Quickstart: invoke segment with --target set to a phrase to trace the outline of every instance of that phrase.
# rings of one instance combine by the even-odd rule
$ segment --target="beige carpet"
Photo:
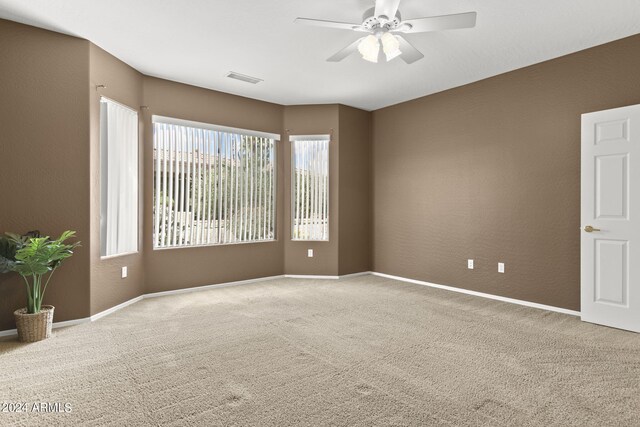
[[[58,330],[51,340],[29,345],[0,341],[0,402],[58,402],[71,404],[71,413],[0,413],[0,425],[144,426],[149,425],[271,425],[275,426],[382,425],[492,425],[623,426],[640,425],[640,335],[583,323],[574,317],[368,276],[336,281],[286,279],[145,300],[96,322]]]

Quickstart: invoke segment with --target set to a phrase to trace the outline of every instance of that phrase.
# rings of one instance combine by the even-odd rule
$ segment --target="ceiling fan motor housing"
[[[386,29],[387,31],[392,30],[398,28],[401,24],[401,15],[399,9],[396,13],[395,17],[391,19],[383,15],[381,16],[375,16],[375,8],[370,8],[364,13],[362,27],[370,31],[373,31],[377,29]]]

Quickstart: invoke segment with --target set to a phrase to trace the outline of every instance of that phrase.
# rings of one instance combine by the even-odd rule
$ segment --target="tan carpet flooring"
[[[329,425],[374,426],[378,425],[513,426],[640,426],[640,335],[579,322],[579,318],[368,276],[335,281],[286,279],[145,300],[93,323],[55,330],[53,339],[27,346],[13,341],[0,342],[0,402],[59,402],[72,404],[71,413],[0,413],[0,425],[142,426]]]

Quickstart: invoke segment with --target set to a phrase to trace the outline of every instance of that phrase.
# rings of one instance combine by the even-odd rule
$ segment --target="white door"
[[[625,107],[582,115],[581,208],[581,315],[584,321],[640,332],[640,105]]]

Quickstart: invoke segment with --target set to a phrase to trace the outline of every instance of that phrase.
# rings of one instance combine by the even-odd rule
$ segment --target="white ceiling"
[[[0,17],[66,33],[88,39],[145,74],[286,105],[301,104],[339,103],[372,110],[465,84],[634,34],[640,33],[640,0],[401,0],[400,10],[404,19],[472,11],[478,11],[477,28],[422,34],[409,34],[405,37],[425,54],[425,58],[409,66],[398,58],[389,63],[372,64],[364,61],[356,54],[339,63],[327,63],[325,59],[359,37],[361,33],[297,25],[292,22],[297,17],[303,17],[360,23],[363,12],[373,5],[373,0],[193,0],[189,1],[167,0],[0,0]],[[254,85],[225,78],[228,70],[261,78],[264,82]]]

